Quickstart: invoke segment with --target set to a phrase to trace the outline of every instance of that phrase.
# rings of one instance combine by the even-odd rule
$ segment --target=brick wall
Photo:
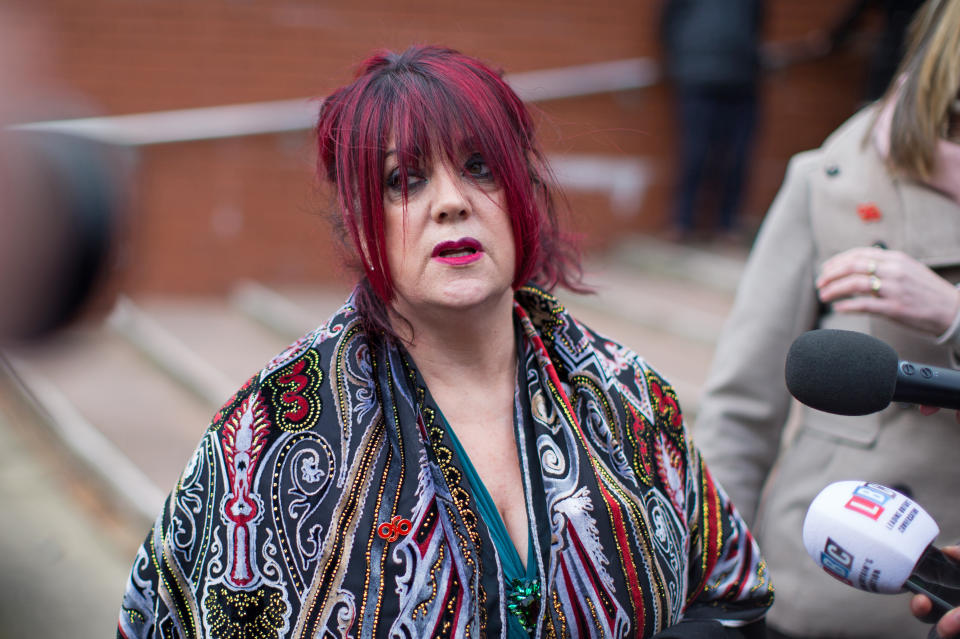
[[[59,74],[70,87],[93,100],[105,114],[118,114],[321,95],[348,80],[354,65],[376,47],[401,48],[419,41],[451,45],[514,72],[643,56],[657,56],[657,1],[501,0],[474,3],[445,0],[358,0],[348,2],[233,0],[47,0],[45,19],[54,38]],[[268,281],[315,281],[337,277],[330,233],[322,215],[327,200],[315,191],[311,176],[313,157],[309,133],[301,133],[151,146],[139,149],[134,184],[136,209],[121,256],[125,289],[203,293],[225,290],[237,278],[250,277]],[[664,85],[643,90],[554,101],[536,104],[544,145],[550,152],[640,156],[650,162],[654,179],[638,216],[615,217],[605,196],[570,192],[576,222],[591,248],[601,248],[622,232],[657,230],[664,225],[673,177],[675,136],[670,92]],[[816,145],[855,109],[864,60],[864,52],[855,46],[846,51],[766,76],[760,132],[744,212],[753,225],[760,220],[779,185],[790,154]],[[834,0],[770,0],[767,39],[794,39],[831,20],[838,10]]]

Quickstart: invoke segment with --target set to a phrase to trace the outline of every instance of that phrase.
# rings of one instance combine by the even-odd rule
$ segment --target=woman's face
[[[483,158],[476,152],[464,152],[453,162],[446,161],[443,152],[435,152],[433,164],[408,168],[406,216],[403,207],[401,176],[394,145],[390,143],[385,163],[384,192],[386,253],[395,288],[394,309],[407,318],[420,313],[448,309],[470,310],[486,303],[512,299],[512,283],[515,272],[515,246],[511,225],[504,203],[504,195]]]

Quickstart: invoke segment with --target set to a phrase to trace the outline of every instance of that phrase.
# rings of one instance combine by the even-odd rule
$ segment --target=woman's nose
[[[449,168],[437,169],[432,181],[434,189],[433,207],[432,214],[435,221],[444,221],[456,218],[465,218],[469,213],[469,203],[463,191],[463,186],[457,178],[457,174]]]

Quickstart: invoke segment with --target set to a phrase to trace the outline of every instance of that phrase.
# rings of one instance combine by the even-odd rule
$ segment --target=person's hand
[[[940,639],[947,639],[960,638],[960,606],[947,612],[937,623],[935,628],[937,635]],[[931,613],[933,609],[932,603],[928,597],[917,594],[911,599],[910,606],[912,614],[916,617],[922,619]],[[960,546],[948,546],[941,549],[944,553],[960,561]]]
[[[901,252],[870,247],[862,247],[848,250],[833,256],[825,262],[816,283],[820,300],[831,304],[836,312],[865,312],[884,316],[903,325],[935,335],[943,334],[950,326],[960,307],[960,292],[953,285],[913,258]]]

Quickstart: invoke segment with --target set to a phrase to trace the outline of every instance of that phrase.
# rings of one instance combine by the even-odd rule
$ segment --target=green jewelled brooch
[[[535,579],[519,578],[510,581],[507,585],[507,608],[516,618],[524,630],[530,632],[535,629],[539,612],[539,607],[541,591],[539,581]]]

